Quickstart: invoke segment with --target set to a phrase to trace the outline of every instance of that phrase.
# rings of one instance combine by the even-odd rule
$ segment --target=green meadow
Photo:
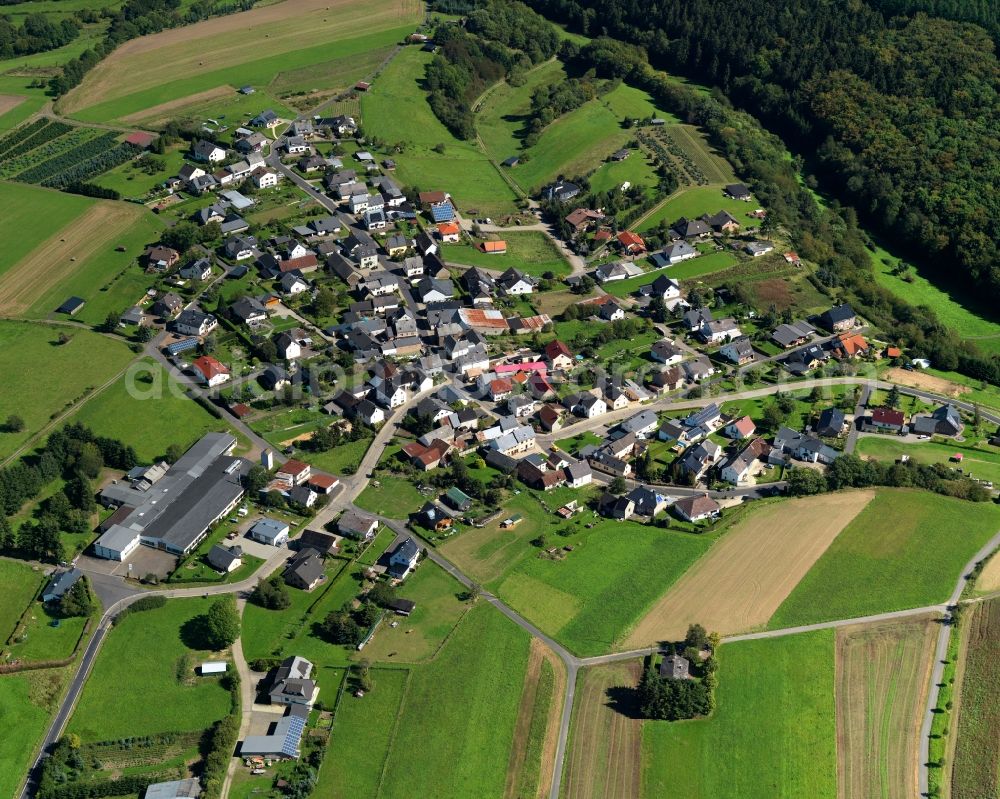
[[[110,313],[118,314],[143,300],[150,283],[149,277],[138,264],[137,258],[150,245],[156,243],[165,225],[153,212],[145,211],[126,232],[106,244],[105,248],[78,264],[71,275],[50,288],[36,300],[28,312],[28,317],[47,318],[68,296],[75,295],[87,301],[75,318],[95,325],[103,322]]]
[[[653,228],[664,220],[670,225],[682,217],[691,219],[707,214],[713,214],[721,210],[727,210],[743,227],[758,227],[759,219],[748,217],[748,213],[756,209],[759,205],[729,198],[723,195],[721,184],[686,188],[679,191],[638,226],[639,232]]]
[[[477,247],[467,243],[442,246],[442,257],[448,262],[482,267],[493,270],[503,271],[512,266],[528,274],[539,278],[547,272],[552,272],[558,277],[568,275],[572,268],[551,240],[543,233],[539,231],[506,232],[497,235],[507,243],[507,252],[503,254],[487,254]]]
[[[636,523],[603,520],[589,530],[577,525],[569,537],[556,536],[549,532],[547,547],[572,546],[573,550],[558,559],[545,558],[540,550],[529,544],[523,544],[528,550],[503,577],[489,584],[503,600],[573,651],[582,655],[601,654],[613,648],[651,605],[710,546],[711,540]]]
[[[994,315],[992,319],[985,304],[959,290],[949,290],[939,283],[933,283],[926,274],[913,268],[903,275],[890,274],[901,260],[880,247],[876,247],[871,256],[874,277],[877,283],[908,303],[931,308],[941,322],[954,329],[962,336],[974,339],[982,336],[1000,340],[1000,317]]]
[[[858,442],[858,454],[884,461],[895,461],[905,455],[915,462],[927,464],[943,464],[950,467],[960,466],[966,474],[978,479],[990,481],[1000,487],[1000,449],[984,444],[978,447],[973,447],[965,443],[927,441],[908,444],[895,437],[885,436],[864,436]],[[950,461],[954,454],[961,454],[963,458],[961,464]]]
[[[41,430],[52,419],[123,370],[133,356],[124,342],[110,339],[84,329],[71,329],[26,322],[0,321],[0,370],[5,376],[4,389],[0,394],[0,420],[12,414],[20,415],[25,423],[24,431],[0,433],[0,457],[7,456]],[[70,339],[65,343],[59,343],[59,333],[67,333]]]
[[[50,718],[61,695],[66,676],[66,669],[47,669],[16,674],[0,675],[0,718],[6,731],[0,738],[0,792],[0,796],[10,797],[18,794],[36,750],[50,722]]]
[[[87,403],[73,419],[91,428],[97,434],[117,438],[133,446],[142,462],[150,462],[162,456],[171,444],[190,446],[206,432],[228,430],[226,423],[213,416],[198,403],[187,398],[158,363],[148,358],[139,362],[122,377],[98,396]]]
[[[683,796],[689,799],[831,799],[837,798],[837,737],[834,686],[834,632],[825,630],[813,633],[723,645],[719,652],[717,707],[709,718],[677,722],[647,721],[643,723],[644,796]]]
[[[186,732],[206,729],[229,712],[230,698],[217,677],[195,677],[188,669],[210,654],[189,648],[183,637],[186,623],[207,611],[213,599],[171,599],[163,608],[130,614],[108,634],[67,727],[68,732],[78,733],[85,742],[90,742],[170,731]]]
[[[873,501],[843,530],[770,619],[768,626],[774,629],[835,619],[844,619],[940,603],[947,599],[967,562],[1000,527],[1000,508],[991,503],[973,503],[918,490],[900,489],[880,490]]]
[[[26,563],[8,560],[0,560],[0,585],[4,586],[5,596],[4,601],[0,606],[0,640],[6,641],[7,637],[12,633],[18,620],[41,588],[43,575]]]
[[[529,644],[529,635],[485,603],[468,614],[433,662],[413,669],[398,716],[398,725],[388,754],[378,795],[384,799],[410,799],[415,796],[445,796],[460,799],[502,795],[523,683]],[[343,763],[333,749],[326,754]]]

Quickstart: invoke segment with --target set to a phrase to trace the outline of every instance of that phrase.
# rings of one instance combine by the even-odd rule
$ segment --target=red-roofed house
[[[124,141],[142,149],[148,148],[157,137],[153,134],[139,131],[128,134],[125,138]]]
[[[886,350],[886,356],[890,358],[896,358],[902,356],[902,351],[899,347],[889,346]]]
[[[896,409],[885,407],[874,408],[866,422],[869,427],[882,430],[890,430],[895,432],[899,432],[905,423],[905,416],[903,412]]]
[[[443,242],[455,243],[459,242],[461,230],[458,224],[454,222],[446,222],[438,225],[437,230],[439,236]]]
[[[503,364],[496,366],[495,371],[502,375],[520,372],[537,373],[545,374],[547,370],[546,364],[540,361],[529,362],[510,364]]]
[[[641,236],[631,231],[623,231],[618,234],[617,239],[624,252],[631,255],[646,253],[646,248],[645,243]]]
[[[553,340],[545,347],[545,355],[549,362],[550,366],[553,370],[564,370],[572,367],[574,362],[572,354],[566,345],[562,342],[558,340]]]
[[[196,359],[193,363],[193,368],[197,371],[199,381],[210,387],[214,387],[223,383],[230,379],[230,370],[223,364],[212,356],[204,355]]]
[[[491,381],[489,390],[492,401],[501,401],[507,398],[511,395],[513,388],[512,382],[509,379],[501,378]]]
[[[546,400],[554,397],[556,393],[555,389],[547,379],[546,375],[541,373],[533,373],[528,381],[528,386],[531,393],[537,400]]]
[[[562,428],[562,420],[565,410],[561,408],[550,405],[544,405],[539,412],[539,421],[544,429],[551,432],[555,432]]]
[[[339,478],[331,475],[322,475],[319,474],[310,476],[308,484],[311,488],[318,493],[326,495],[331,493],[339,484]]]
[[[833,344],[832,351],[835,357],[840,358],[854,358],[867,353],[871,347],[861,334],[841,334]]]
[[[726,426],[725,431],[726,435],[734,439],[743,439],[753,435],[756,429],[755,425],[750,416],[747,415],[730,423]]]
[[[279,268],[282,273],[285,273],[297,270],[301,272],[307,272],[316,270],[320,264],[315,254],[309,253],[309,254],[296,258],[285,260],[279,262]]]
[[[402,447],[402,451],[409,459],[414,466],[428,472],[437,467],[445,457],[449,449],[449,444],[439,439],[434,439],[430,446],[426,446],[417,441],[412,442]]]
[[[311,466],[307,463],[292,459],[290,459],[278,468],[275,474],[277,480],[286,482],[294,486],[301,485],[307,482],[311,476]]]

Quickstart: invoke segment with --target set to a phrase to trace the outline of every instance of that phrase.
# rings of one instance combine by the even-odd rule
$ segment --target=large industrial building
[[[208,433],[170,467],[161,464],[133,469],[124,480],[108,485],[99,495],[103,505],[117,508],[113,522],[94,545],[95,556],[122,561],[141,544],[179,555],[190,553],[203,539],[212,525],[232,511],[244,495],[243,479],[252,465],[244,459],[230,456],[237,442],[232,435],[225,433]]]

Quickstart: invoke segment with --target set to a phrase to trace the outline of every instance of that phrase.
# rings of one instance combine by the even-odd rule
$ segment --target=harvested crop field
[[[907,386],[949,396],[956,397],[971,390],[969,387],[938,377],[917,371],[909,371],[898,368],[892,368],[885,372],[884,378],[903,386]]]
[[[975,587],[978,592],[987,593],[1000,590],[1000,552],[991,557],[983,568],[975,583]]]
[[[232,96],[237,91],[233,86],[223,85],[187,96],[168,101],[132,114],[122,117],[120,121],[130,124],[137,124],[144,123],[154,127],[172,118],[179,111],[191,106]]]
[[[0,94],[0,116],[12,110],[27,98],[23,96],[17,95],[4,95]]]
[[[565,687],[565,674],[561,661],[538,638],[532,638],[521,701],[507,772],[507,780],[504,793],[505,799],[524,799],[548,796],[551,782]]]
[[[962,686],[952,770],[951,799],[984,799],[997,796],[1000,789],[1000,737],[996,734],[1000,726],[1000,702],[997,697],[1000,684],[1000,601],[992,600],[977,605],[973,611],[967,614],[962,634],[967,637],[967,651]]]
[[[625,643],[625,648],[636,648],[665,640],[680,640],[689,624],[696,622],[723,635],[747,631],[764,625],[846,525],[874,498],[874,491],[857,491],[802,498],[767,506],[751,515],[726,534],[674,584],[638,624]]]
[[[562,795],[567,799],[632,799],[641,795],[642,775],[642,721],[632,707],[619,707],[616,688],[628,688],[620,694],[627,696],[633,695],[641,673],[641,661],[636,660],[587,668],[581,672],[577,689]]]
[[[907,799],[918,794],[917,776],[919,752],[919,731],[925,704],[937,627],[932,618],[926,617],[890,623],[842,628],[836,634],[836,684],[838,763],[838,798],[843,799],[866,799],[877,796],[886,799]]]
[[[0,314],[10,316],[23,314],[50,289],[67,279],[76,269],[103,248],[110,247],[115,238],[122,235],[138,222],[144,211],[141,207],[123,203],[100,202],[94,205],[72,222],[34,249],[0,277]]]
[[[420,21],[423,7],[414,0],[397,0],[374,6],[354,0],[286,0],[280,3],[256,8],[249,11],[217,17],[126,42],[93,69],[82,83],[60,101],[60,111],[70,114],[92,106],[218,70],[387,30]],[[325,58],[338,55],[330,49]]]

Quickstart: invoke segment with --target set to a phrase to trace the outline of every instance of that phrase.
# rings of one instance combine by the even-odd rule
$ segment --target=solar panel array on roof
[[[435,222],[443,222],[452,220],[454,217],[454,209],[450,202],[447,202],[439,204],[433,205],[430,209],[432,217]]]
[[[304,732],[305,726],[305,719],[297,717],[290,717],[287,730],[284,741],[281,748],[281,753],[291,757],[296,757],[298,753],[300,740]]]

